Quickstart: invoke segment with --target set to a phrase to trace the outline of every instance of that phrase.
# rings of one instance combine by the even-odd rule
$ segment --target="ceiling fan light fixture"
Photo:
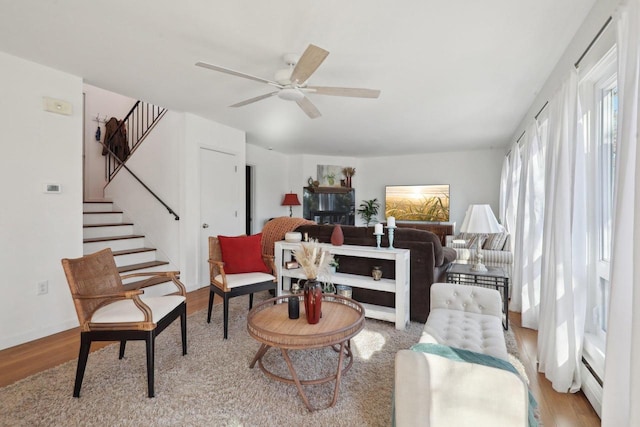
[[[278,93],[278,97],[282,99],[293,101],[299,101],[303,99],[304,98],[304,94],[299,90],[294,88],[282,88]]]
[[[291,79],[290,81],[292,70],[294,69],[290,68],[283,68],[285,69],[281,69],[277,70],[274,76],[275,81],[282,85],[287,85],[291,84]]]

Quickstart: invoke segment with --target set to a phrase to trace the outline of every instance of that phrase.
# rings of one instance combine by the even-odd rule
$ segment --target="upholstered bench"
[[[505,360],[509,360],[502,325],[502,302],[500,294],[494,289],[447,283],[434,283],[431,288],[430,312],[419,342],[426,343],[436,343],[489,355]]]
[[[399,427],[406,426],[450,427],[459,426],[527,426],[529,421],[529,398],[527,386],[509,363],[502,325],[502,302],[499,292],[493,289],[446,283],[434,283],[431,288],[431,310],[418,345],[414,346],[419,350],[401,350],[397,353],[395,363],[394,412],[393,416],[394,424]],[[473,364],[468,361],[469,353],[473,359]],[[487,358],[488,364],[478,359]],[[504,364],[513,370],[504,370]]]

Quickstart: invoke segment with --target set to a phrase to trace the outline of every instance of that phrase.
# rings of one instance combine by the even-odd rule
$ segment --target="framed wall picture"
[[[344,166],[328,165],[317,165],[317,179],[322,187],[341,187],[341,181],[344,177],[342,171]]]

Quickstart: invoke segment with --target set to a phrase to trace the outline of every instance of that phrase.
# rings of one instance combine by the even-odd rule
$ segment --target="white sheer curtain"
[[[522,158],[516,226],[514,252],[514,267],[512,277],[512,297],[510,305],[512,310],[522,311],[522,326],[534,329],[538,329],[538,322],[540,295],[540,280],[542,249],[542,233],[544,213],[544,153],[543,144],[539,137],[538,126],[535,121],[526,129],[525,138],[521,148]]]
[[[550,380],[554,389],[560,392],[577,391],[581,385],[580,372],[580,363],[586,313],[586,230],[585,182],[584,169],[584,144],[578,131],[577,71],[573,69],[569,77],[549,104],[549,136],[546,149],[544,225],[542,250],[543,256],[542,267],[538,343],[539,370]]]
[[[504,218],[501,218],[502,224],[507,232],[511,235],[511,242],[512,248],[515,236],[517,209],[519,186],[521,163],[519,144],[515,142],[512,147],[505,162],[503,162],[503,173],[505,177],[504,189],[501,188],[501,193],[504,192]],[[504,169],[506,165],[506,172]]]
[[[622,5],[617,16],[618,36],[618,77],[619,99],[617,153],[613,232],[613,248],[610,281],[611,285],[610,307],[608,323],[602,411],[602,423],[603,427],[640,426],[640,365],[637,359],[640,354],[640,292],[637,288],[640,284],[640,186],[636,185],[640,180],[640,153],[637,149],[640,101],[639,97],[640,87],[640,0],[631,0]]]
[[[505,224],[506,218],[507,194],[507,187],[509,179],[509,174],[510,164],[509,155],[506,155],[503,160],[500,183],[499,215],[499,222],[506,228]]]

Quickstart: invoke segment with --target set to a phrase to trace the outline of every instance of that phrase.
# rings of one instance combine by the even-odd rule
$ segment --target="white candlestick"
[[[374,234],[383,234],[383,225],[379,223],[374,225]]]
[[[388,217],[387,220],[387,226],[390,227],[395,227],[396,225],[395,217]]]

